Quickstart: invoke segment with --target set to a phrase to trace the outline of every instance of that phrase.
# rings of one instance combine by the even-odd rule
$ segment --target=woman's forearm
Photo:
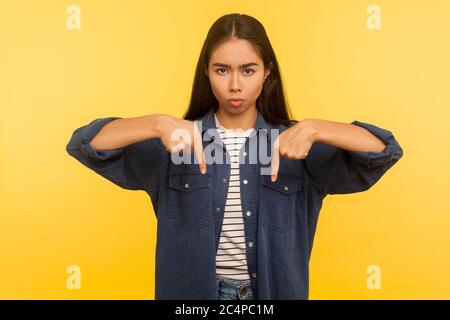
[[[106,150],[122,148],[134,143],[142,141],[147,139],[159,137],[159,132],[158,125],[161,115],[158,114],[129,118],[123,118],[114,120],[105,125],[92,140],[91,143],[92,148],[96,150]]]
[[[313,124],[317,131],[315,137],[315,141],[317,141],[333,145],[349,151],[368,152],[372,152],[377,153],[383,151],[385,147],[385,145],[380,139],[364,128],[357,126],[358,125],[330,121],[319,119],[309,119],[315,124]]]

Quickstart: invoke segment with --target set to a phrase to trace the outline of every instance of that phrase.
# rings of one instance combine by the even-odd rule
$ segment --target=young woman
[[[229,14],[218,19],[212,26],[203,45],[197,65],[189,108],[182,119],[163,114],[155,114],[132,118],[109,117],[97,119],[75,130],[67,146],[68,153],[89,168],[125,189],[146,191],[150,196],[158,222],[156,258],[156,299],[308,299],[309,260],[320,209],[325,195],[360,192],[369,189],[402,157],[403,151],[391,132],[368,123],[354,121],[350,124],[318,119],[292,120],[285,99],[277,60],[264,28],[255,18],[242,14]],[[261,154],[269,156],[269,163]]]

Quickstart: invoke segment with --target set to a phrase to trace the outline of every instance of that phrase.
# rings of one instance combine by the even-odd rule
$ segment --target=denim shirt
[[[269,129],[278,129],[279,133],[291,126],[269,124],[258,111],[255,131],[259,134],[248,137],[241,151],[240,176],[241,201],[246,241],[247,263],[252,289],[257,299],[308,299],[309,287],[309,262],[318,218],[324,198],[329,194],[349,194],[367,190],[379,180],[403,155],[403,151],[391,132],[368,123],[353,120],[352,124],[365,128],[385,143],[385,148],[380,152],[353,152],[320,142],[314,143],[305,159],[288,159],[281,156],[277,181],[272,182],[269,175],[260,173],[262,168],[270,168],[270,163],[244,161],[249,155],[251,142],[257,141],[258,147],[264,136],[268,143],[274,143]],[[87,167],[120,187],[130,190],[143,190],[149,195],[157,218],[157,233],[155,277],[155,299],[217,299],[216,274],[216,257],[228,188],[230,168],[226,151],[224,163],[207,163],[206,175],[201,174],[198,164],[193,162],[176,164],[159,138],[151,138],[122,148],[110,150],[94,150],[89,144],[103,126],[120,116],[97,119],[75,130],[66,148],[67,152]],[[213,107],[200,119],[205,151],[208,145],[215,144],[214,152],[222,150],[224,144],[209,132],[216,130]]]

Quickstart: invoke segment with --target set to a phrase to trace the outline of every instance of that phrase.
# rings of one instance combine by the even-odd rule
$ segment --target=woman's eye
[[[244,68],[244,72],[246,75],[250,75],[254,73],[254,70],[250,68],[246,68],[245,70]],[[226,74],[224,73],[228,70],[225,68],[221,68],[214,70],[219,74]]]

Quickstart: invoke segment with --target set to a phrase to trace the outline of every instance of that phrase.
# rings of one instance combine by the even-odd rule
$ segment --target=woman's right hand
[[[194,151],[199,163],[199,167],[202,174],[206,174],[206,164],[202,142],[202,138],[197,126],[193,121],[181,119],[165,114],[161,114],[158,118],[157,126],[159,137],[166,148],[170,152],[178,152],[182,150],[185,151],[190,152]]]

